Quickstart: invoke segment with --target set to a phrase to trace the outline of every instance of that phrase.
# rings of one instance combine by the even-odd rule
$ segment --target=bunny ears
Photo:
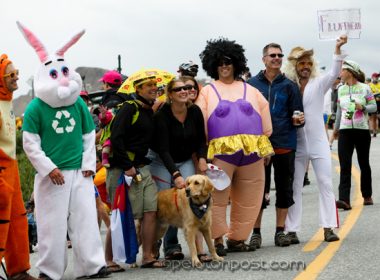
[[[45,48],[39,39],[28,29],[19,22],[17,20],[17,25],[21,32],[29,43],[35,50],[41,62],[44,63],[47,61],[49,55]],[[83,30],[73,37],[70,41],[57,51],[56,50],[56,55],[60,57],[63,57],[65,52],[80,39],[85,32],[85,30]]]

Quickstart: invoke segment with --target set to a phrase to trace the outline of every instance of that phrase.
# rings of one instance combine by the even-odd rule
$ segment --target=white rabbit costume
[[[93,120],[84,102],[79,96],[82,84],[81,76],[69,67],[63,56],[66,50],[79,40],[84,31],[75,36],[53,56],[49,56],[41,42],[27,29],[22,24],[16,23],[26,39],[36,51],[40,59],[41,63],[34,77],[35,98],[29,104],[24,115],[23,132],[23,146],[27,155],[37,172],[35,177],[34,188],[38,234],[39,256],[37,267],[42,273],[53,279],[62,279],[64,273],[67,266],[67,256],[66,233],[68,232],[73,245],[74,265],[74,277],[96,275],[102,267],[106,266],[102,244],[98,227],[92,176],[84,177],[81,171],[91,171],[95,173],[96,165],[95,142],[95,133]],[[62,173],[65,181],[63,185],[54,184],[49,175],[57,167]]]

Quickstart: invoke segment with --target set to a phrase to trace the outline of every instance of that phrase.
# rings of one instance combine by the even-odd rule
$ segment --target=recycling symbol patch
[[[69,112],[65,110],[61,110],[56,112],[55,119],[53,120],[52,125],[53,128],[57,134],[61,134],[65,132],[70,133],[73,131],[76,123],[74,119],[75,118],[69,117],[71,116]]]

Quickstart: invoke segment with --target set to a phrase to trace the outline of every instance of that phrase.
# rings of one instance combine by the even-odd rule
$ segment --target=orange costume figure
[[[12,62],[8,58],[4,53],[0,58],[0,261],[5,258],[6,267],[9,275],[9,279],[35,279],[25,272],[30,269],[29,254],[28,227],[25,208],[23,202],[19,177],[18,167],[16,157],[16,138],[15,117],[13,111],[12,101],[13,93],[17,88],[18,72],[13,66]]]

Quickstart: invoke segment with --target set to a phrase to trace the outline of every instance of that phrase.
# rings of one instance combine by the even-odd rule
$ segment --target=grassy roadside
[[[33,192],[33,188],[35,171],[23,150],[22,145],[22,133],[21,131],[17,131],[16,138],[16,151],[18,163],[20,178],[21,187],[23,196],[23,199],[25,202],[29,200],[32,192]]]

